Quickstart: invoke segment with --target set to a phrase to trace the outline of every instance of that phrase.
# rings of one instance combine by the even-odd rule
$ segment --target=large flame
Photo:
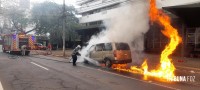
[[[169,79],[174,77],[174,74],[175,68],[172,62],[171,63],[172,59],[168,56],[171,55],[181,41],[181,37],[178,35],[178,31],[171,25],[169,16],[168,16],[160,10],[159,11],[156,7],[156,0],[150,0],[150,7],[149,16],[151,21],[154,22],[155,22],[164,27],[164,30],[161,31],[164,35],[170,39],[170,41],[169,43],[161,53],[160,64],[158,68],[150,71],[148,71],[148,65],[146,59],[145,61],[142,65],[141,68],[138,68],[132,65],[130,69],[114,68],[116,69],[124,71],[132,72],[137,71],[145,75],[149,76],[153,76],[166,79]]]

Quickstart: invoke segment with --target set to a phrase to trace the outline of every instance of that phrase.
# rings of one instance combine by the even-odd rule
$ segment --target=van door
[[[103,45],[105,44],[97,44],[95,47],[95,51],[91,53],[92,60],[93,59],[97,61],[102,61],[103,55],[102,57]]]
[[[93,45],[93,47],[92,45],[88,51],[88,55],[85,56],[88,57],[92,59],[94,59],[94,55],[92,55],[96,52],[95,49],[95,45]]]
[[[114,59],[114,55],[112,49],[113,51],[112,43],[105,43],[104,45],[104,49],[102,53],[103,57],[105,58]]]
[[[131,53],[129,45],[126,43],[115,43],[116,48],[115,52],[116,56],[116,60],[131,60]]]

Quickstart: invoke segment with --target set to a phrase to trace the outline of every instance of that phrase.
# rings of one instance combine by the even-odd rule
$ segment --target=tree
[[[27,12],[27,10],[25,9],[23,9],[19,6],[18,6],[16,1],[14,0],[1,0],[1,3],[0,4],[2,5],[1,10],[1,16],[2,16],[4,20],[1,21],[4,21],[4,25],[8,24],[10,24],[8,25],[12,27],[7,27],[13,30],[15,30],[19,31],[24,32],[26,27],[28,26],[29,22],[29,18]]]
[[[62,5],[57,4],[52,2],[45,2],[43,3],[39,3],[34,5],[31,11],[32,16],[32,20],[35,25],[37,26],[36,29],[36,34],[43,34],[50,33],[50,38],[51,42],[58,43],[56,44],[60,43],[61,45],[62,41],[62,22],[63,16],[62,11]],[[74,41],[76,39],[78,35],[76,34],[74,30],[79,27],[78,20],[79,19],[75,16],[76,12],[75,8],[72,6],[66,6],[66,17],[67,15],[66,22],[66,32],[65,30],[66,36],[66,40],[69,41]]]
[[[14,28],[17,29],[17,30],[22,32],[26,30],[23,30],[27,27],[29,20],[30,19],[26,16],[25,11],[26,10],[18,9],[14,8],[16,7],[12,7],[6,10],[8,11],[4,13],[6,15],[4,17],[8,18]]]

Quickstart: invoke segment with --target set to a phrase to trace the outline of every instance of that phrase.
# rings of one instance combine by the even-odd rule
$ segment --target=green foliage
[[[19,8],[11,7],[9,8],[7,8],[5,13],[4,11],[4,17],[7,18],[8,18],[9,22],[10,20],[13,26],[14,27],[20,31],[24,31],[24,28],[26,28],[28,24],[29,20],[29,19],[26,15],[25,10]]]
[[[63,31],[62,30],[63,10],[63,6],[52,2],[45,2],[43,3],[35,4],[32,9],[31,11],[32,19],[33,22],[36,26],[36,34],[43,34],[50,33],[50,36],[51,42],[55,43],[59,43],[62,42],[62,35]],[[78,20],[76,16],[75,17],[76,12],[75,8],[72,6],[66,6],[66,25],[65,24],[66,32],[65,30],[66,36],[66,40],[71,41],[75,40],[76,39],[78,35],[74,32],[75,29],[79,27]]]
[[[1,9],[0,15],[4,18],[3,20],[5,21],[4,24],[11,24],[11,25],[13,29],[17,29],[19,31],[25,31],[23,30],[27,27],[29,20],[29,19],[26,9],[23,9],[19,6],[18,6],[16,1],[14,0],[2,0],[1,3],[2,6]],[[6,22],[10,22],[11,23],[6,23]]]

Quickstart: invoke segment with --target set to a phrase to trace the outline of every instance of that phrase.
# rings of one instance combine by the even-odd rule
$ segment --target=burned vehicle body
[[[93,60],[97,61],[101,63],[105,63],[105,66],[110,67],[113,65],[111,64],[122,64],[131,63],[132,61],[131,55],[131,51],[129,45],[126,43],[111,42],[107,43],[101,43],[93,45],[89,48],[88,52],[89,53],[85,56]],[[86,58],[85,61],[86,62],[88,62]]]

